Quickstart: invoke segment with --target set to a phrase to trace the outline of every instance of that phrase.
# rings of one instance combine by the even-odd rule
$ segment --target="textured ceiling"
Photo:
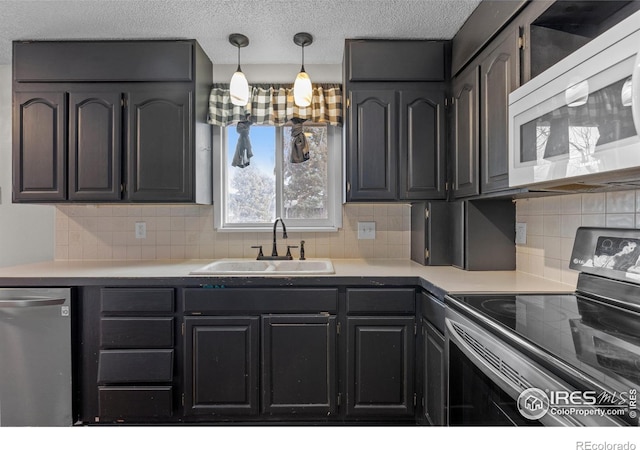
[[[292,42],[293,34],[301,31],[310,32],[314,38],[314,43],[305,49],[305,62],[309,64],[341,64],[345,38],[451,39],[481,0],[191,0],[0,0],[0,64],[8,64],[11,60],[11,40],[83,39],[196,38],[215,64],[234,64],[237,59],[237,49],[227,42],[230,33],[241,33],[249,36],[250,44],[241,51],[242,64],[291,64],[300,62],[300,48]]]

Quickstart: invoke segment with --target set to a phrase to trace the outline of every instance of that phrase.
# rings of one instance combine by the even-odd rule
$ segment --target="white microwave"
[[[640,12],[637,12],[593,40],[510,94],[509,99],[509,187],[540,186],[586,181],[593,179],[614,181],[626,173],[640,170]]]

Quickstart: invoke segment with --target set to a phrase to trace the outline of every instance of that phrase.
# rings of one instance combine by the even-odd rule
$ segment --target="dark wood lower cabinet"
[[[268,315],[262,317],[262,370],[263,412],[272,415],[318,415],[325,418],[336,413],[337,391],[336,360],[337,356],[336,341],[336,316],[320,314],[318,315]]]
[[[351,416],[379,416],[384,417],[413,416],[415,403],[414,390],[414,369],[415,317],[389,317],[347,317],[347,414]]]
[[[259,348],[259,317],[188,317],[184,319],[185,328],[184,401],[185,415],[254,415],[258,414]]]
[[[113,288],[92,286],[78,289],[77,315],[79,331],[77,385],[78,422],[86,424],[244,423],[411,423],[416,421],[416,369],[422,370],[422,363],[416,366],[415,289],[411,287],[378,289],[364,288],[315,288],[269,289],[230,288],[220,289],[147,287]]]
[[[446,424],[445,403],[446,405],[446,372],[444,351],[445,345],[445,338],[432,324],[423,319],[422,321],[423,333],[423,345],[424,359],[423,374],[424,418],[428,424],[441,426]]]

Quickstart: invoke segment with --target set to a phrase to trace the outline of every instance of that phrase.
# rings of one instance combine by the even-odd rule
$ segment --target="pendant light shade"
[[[307,33],[297,33],[294,37],[294,43],[302,47],[302,62],[301,69],[296,78],[294,84],[293,92],[295,105],[299,107],[305,107],[311,105],[312,95],[312,85],[311,80],[304,68],[304,46],[309,45],[314,41],[311,35]]]
[[[238,106],[245,106],[249,100],[249,88],[247,80],[240,67],[240,47],[246,47],[249,43],[249,39],[245,36],[241,34],[231,34],[229,37],[229,42],[238,48],[238,65],[236,71],[231,78],[229,90],[232,104]]]
[[[248,103],[249,97],[249,93],[248,82],[245,76],[242,71],[236,71],[233,75],[230,82],[230,95],[232,104],[239,106],[244,106]]]

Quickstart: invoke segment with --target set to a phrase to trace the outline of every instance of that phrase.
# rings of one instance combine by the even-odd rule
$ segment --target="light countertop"
[[[434,286],[445,292],[460,293],[467,292],[573,292],[576,286],[545,279],[517,271],[467,271],[449,266],[423,266],[407,259],[332,259],[336,274],[283,276],[279,278],[289,280],[289,284],[301,284],[311,280],[328,282],[327,278],[340,278],[342,282],[354,282],[367,279],[373,280],[391,278],[400,279],[407,278],[409,282],[419,279],[425,287]],[[191,259],[187,260],[106,261],[52,261],[0,268],[0,286],[16,285],[22,281],[30,281],[31,286],[34,280],[51,283],[67,283],[71,286],[85,284],[83,280],[153,278],[179,278],[183,281],[193,278],[198,280],[209,279],[214,283],[219,279],[232,280],[236,283],[241,282],[238,278],[250,278],[253,285],[258,277],[263,280],[277,278],[273,276],[215,276],[189,275],[189,273],[211,262],[210,260]]]

